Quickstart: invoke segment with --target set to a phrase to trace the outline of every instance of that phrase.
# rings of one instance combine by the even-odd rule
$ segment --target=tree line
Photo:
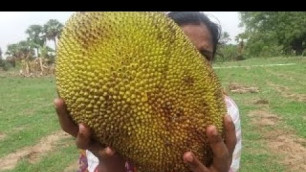
[[[245,50],[244,54],[247,56],[258,57],[262,56],[266,57],[275,56],[301,56],[305,55],[306,49],[306,12],[240,12],[240,27],[245,27],[245,32],[237,36],[236,38],[246,42],[245,45]]]
[[[222,32],[220,42],[219,48],[216,53],[217,57],[216,59],[221,61],[236,60],[242,60],[246,58],[257,57],[293,56],[304,56],[306,53],[306,12],[240,12],[240,26],[245,28],[244,32],[236,36],[235,40],[237,44],[229,44],[230,39],[228,32]],[[35,60],[45,61],[49,64],[53,64],[55,56],[56,46],[62,30],[63,26],[60,22],[54,19],[50,19],[45,25],[31,25],[26,31],[27,39],[14,44],[8,45],[6,53],[7,57],[5,61],[2,59],[3,53],[0,48],[0,67],[8,63],[12,66],[16,66],[16,63],[22,63],[25,68],[29,68],[29,62]],[[53,41],[55,49],[50,48],[46,44],[47,40]],[[42,65],[40,65],[41,70],[43,70]],[[29,72],[30,68],[25,70]]]
[[[221,43],[216,53],[217,57],[216,59],[221,61],[236,60],[242,60],[248,58],[257,58],[264,57],[264,58],[280,56],[290,57],[297,56],[306,56],[306,12],[239,12],[240,20],[239,27],[243,27],[246,28],[244,32],[236,36],[235,40],[237,44],[228,44],[227,41],[222,41],[222,35],[221,38]]]
[[[63,26],[64,25],[55,19],[51,19],[43,25],[39,25],[35,24],[28,27],[25,32],[27,36],[26,40],[23,40],[16,43],[11,44],[7,46],[7,51],[5,52],[6,56],[5,60],[2,59],[3,53],[0,48],[0,68],[2,64],[2,66],[5,70],[9,66],[15,67],[18,64],[25,68],[24,72],[29,73],[31,72],[31,61],[35,60],[39,60],[39,64],[40,64],[39,68],[43,71],[43,63],[51,64],[54,62],[55,54],[57,46],[57,42],[60,36]],[[52,41],[54,44],[54,49],[47,45],[47,41]]]

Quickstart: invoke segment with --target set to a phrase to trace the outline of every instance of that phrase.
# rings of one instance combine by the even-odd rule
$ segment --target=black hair
[[[169,12],[167,15],[176,23],[180,26],[188,25],[189,24],[193,24],[198,25],[202,24],[206,25],[209,31],[211,32],[213,41],[213,55],[214,57],[220,37],[221,29],[219,25],[211,21],[204,13],[198,12]]]

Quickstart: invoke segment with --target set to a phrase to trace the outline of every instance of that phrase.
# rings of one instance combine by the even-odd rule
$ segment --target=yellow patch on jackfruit
[[[76,13],[67,22],[59,42],[56,63],[56,81],[59,94],[65,101],[71,116],[76,123],[84,123],[91,127],[97,140],[104,144],[112,147],[124,157],[135,165],[140,172],[182,172],[189,171],[182,159],[184,152],[193,151],[198,158],[207,165],[212,159],[205,132],[205,128],[211,124],[215,124],[221,133],[222,129],[223,116],[226,112],[220,85],[210,65],[199,53],[177,25],[163,13],[149,12],[91,12],[89,13]]]

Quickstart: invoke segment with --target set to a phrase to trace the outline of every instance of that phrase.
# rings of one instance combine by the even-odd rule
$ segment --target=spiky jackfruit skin
[[[98,13],[77,13],[69,19],[62,33],[58,48],[58,56],[56,62],[56,79],[59,95],[65,100],[72,119],[77,123],[85,123],[93,129],[95,137],[103,144],[111,146],[124,157],[133,163],[142,172],[182,172],[189,171],[182,159],[184,152],[192,150],[199,159],[207,164],[212,160],[204,128],[211,124],[215,124],[221,133],[222,129],[223,116],[226,112],[220,85],[209,63],[199,53],[177,25],[163,13],[147,12],[100,12]]]

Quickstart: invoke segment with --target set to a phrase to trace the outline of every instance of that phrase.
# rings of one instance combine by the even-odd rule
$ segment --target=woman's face
[[[202,55],[206,57],[207,60],[211,61],[213,58],[213,41],[212,36],[206,25],[202,24],[199,25],[195,24],[188,24],[186,25],[181,26],[181,27],[184,32]]]

